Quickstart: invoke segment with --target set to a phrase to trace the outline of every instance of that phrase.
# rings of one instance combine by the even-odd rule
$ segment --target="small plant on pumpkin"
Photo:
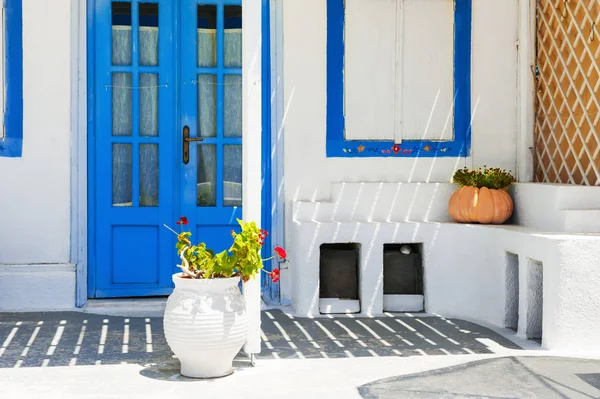
[[[476,169],[463,168],[456,171],[453,176],[453,182],[462,187],[468,186],[472,187],[481,188],[485,187],[489,189],[507,189],[515,180],[510,171],[498,168],[488,168],[484,166],[484,168]]]
[[[262,259],[260,252],[264,243],[264,239],[268,236],[268,232],[257,227],[255,222],[247,223],[237,219],[242,231],[238,233],[231,231],[233,242],[230,248],[217,254],[203,243],[193,245],[190,239],[193,233],[187,231],[178,233],[166,225],[164,226],[177,235],[178,239],[176,246],[177,252],[182,261],[182,265],[176,265],[182,270],[184,278],[203,279],[241,277],[244,282],[249,280],[262,271],[268,274],[274,283],[279,281],[281,271],[277,268],[270,272],[263,270],[263,263],[276,257],[285,260],[287,255],[284,249],[276,246],[274,255],[266,259]],[[182,227],[189,223],[186,217],[181,217],[177,224]]]

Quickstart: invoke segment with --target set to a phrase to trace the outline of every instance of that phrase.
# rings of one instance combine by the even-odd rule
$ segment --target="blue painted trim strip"
[[[131,26],[132,34],[132,72],[131,76],[132,80],[132,86],[136,88],[140,86],[139,64],[140,59],[139,52],[139,8],[140,4],[137,2],[132,2],[131,7],[132,22]],[[140,162],[140,146],[132,146],[132,163],[131,167],[132,179],[131,189],[132,193],[132,208],[139,208]],[[132,100],[132,127],[131,138],[140,138],[140,90],[131,90]],[[112,17],[111,19],[111,31],[112,29]],[[111,44],[111,54],[112,52],[112,42]]]
[[[471,140],[471,63],[472,9],[472,0],[455,0],[456,5],[455,14],[455,35],[454,50],[455,64],[454,77],[455,95],[454,120],[455,138],[462,137],[463,140],[461,153],[465,156],[470,156]]]
[[[23,133],[23,57],[22,34],[22,0],[5,0],[5,25],[4,29],[5,51],[4,59],[5,71],[5,76],[0,78],[3,78],[5,82],[5,95],[4,112],[5,134],[4,138],[0,140],[0,156],[9,157],[22,157]]]
[[[468,149],[461,139],[450,142],[443,142],[423,141],[419,140],[411,141],[404,140],[401,144],[396,144],[392,141],[368,141],[330,140],[328,137],[327,144],[327,157],[358,157],[362,158],[375,157],[409,158],[424,157],[465,157]]]
[[[235,5],[240,6],[241,4],[241,0],[202,0],[197,2],[198,4],[196,5]],[[193,19],[196,20],[196,18]]]
[[[86,53],[87,59],[87,90],[88,94],[87,111],[87,152],[88,176],[87,193],[88,219],[87,266],[87,284],[88,298],[93,298],[96,290],[96,247],[95,243],[96,221],[96,213],[94,212],[96,205],[96,199],[95,180],[96,176],[95,169],[96,162],[95,155],[95,127],[96,123],[95,102],[95,88],[94,90],[95,78],[95,0],[87,0],[87,49]]]
[[[262,154],[262,228],[272,233],[272,209],[273,205],[272,196],[272,178],[271,174],[272,168],[272,160],[271,155],[272,151],[271,128],[271,85],[270,16],[270,0],[262,0],[262,19],[261,23],[262,29],[262,65]],[[262,285],[264,287],[263,294],[263,298],[268,302],[278,301],[279,283],[274,283],[263,273],[261,273]],[[265,240],[262,253],[263,259],[272,256],[273,243],[271,233]],[[275,261],[270,261],[264,266],[268,271],[278,267]]]
[[[216,135],[219,143],[216,147],[216,183],[216,206],[219,208],[223,207],[224,185],[224,148],[221,143],[224,136],[224,85],[224,19],[224,6],[222,3],[217,5],[217,27],[216,32],[217,38],[216,42],[217,44],[216,48],[217,64],[216,81],[217,85],[216,92]]]
[[[393,157],[404,158],[427,157],[466,157],[470,155],[471,139],[470,117],[471,113],[471,46],[472,0],[456,0],[454,47],[454,87],[455,91],[454,116],[454,141],[447,141],[405,140],[400,144],[396,144],[392,141],[365,141],[345,140],[344,133],[345,124],[344,117],[344,0],[327,0],[327,82],[326,157],[358,157],[362,158],[375,157]]]
[[[327,143],[327,149],[326,153],[327,157],[340,156],[336,143],[344,142],[344,131],[345,127],[344,114],[344,15],[344,0],[327,0],[327,46],[326,50],[327,60],[327,108],[326,113]]]

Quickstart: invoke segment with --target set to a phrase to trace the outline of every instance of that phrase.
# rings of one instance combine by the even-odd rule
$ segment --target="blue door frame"
[[[194,127],[194,111],[185,100],[196,96],[180,83],[185,81],[186,66],[179,63],[191,46],[184,46],[187,38],[179,36],[183,26],[192,18],[184,19],[178,5],[194,7],[199,4],[230,5],[240,4],[242,0],[183,0],[175,1],[145,0],[120,0],[127,3],[160,3],[160,30],[174,33],[172,43],[159,39],[159,67],[142,67],[136,65],[137,27],[137,7],[132,7],[132,62],[130,67],[112,66],[109,33],[112,29],[110,18],[97,18],[99,12],[110,12],[112,2],[108,0],[88,0],[87,20],[88,106],[88,294],[89,298],[104,297],[168,295],[172,289],[170,274],[175,271],[176,256],[174,249],[175,240],[166,229],[160,227],[161,222],[172,223],[182,214],[193,220],[201,217],[197,232],[207,223],[220,223],[225,217],[235,224],[235,217],[241,217],[241,208],[227,211],[215,209],[211,212],[190,205],[196,196],[187,181],[185,168],[181,162],[180,137],[140,137],[135,132],[139,124],[139,116],[135,110],[139,103],[139,96],[133,95],[132,135],[124,137],[106,137],[107,131],[111,132],[112,110],[105,104],[113,89],[107,74],[131,73],[131,89],[143,87],[137,73],[154,73],[159,75],[158,90],[171,86],[173,90],[162,90],[159,95],[159,109],[169,104],[175,104],[171,115],[160,113],[159,132],[174,131],[180,136],[184,124],[190,127],[192,137],[196,135]],[[149,143],[158,153],[158,158],[176,162],[159,163],[159,207],[139,207],[139,185],[131,184],[131,208],[114,207],[111,199],[112,157],[107,156],[118,148],[130,146],[131,173],[134,183],[140,175],[140,154],[131,149]],[[262,74],[263,84],[263,157],[262,212],[263,228],[271,230],[271,184],[270,73],[269,0],[263,0],[263,70]],[[108,274],[105,268],[114,261],[113,251],[130,252],[129,265],[122,261],[118,266],[133,270],[146,262],[155,262],[168,265],[168,273],[158,273],[155,280],[115,285],[116,289],[105,290],[106,285],[115,283],[114,264]],[[218,83],[222,83],[223,74],[241,75],[241,68],[234,70],[216,70]],[[241,144],[241,139],[223,139],[221,134],[221,143],[209,139],[201,144]],[[157,252],[147,251],[138,245],[140,239],[144,242],[157,242]],[[230,227],[229,223],[212,230],[218,234],[225,233],[225,241]],[[217,97],[217,107],[223,107],[222,90]],[[217,169],[217,181],[222,181],[223,167]],[[114,228],[110,223],[128,225],[127,229]],[[186,71],[194,75],[204,73],[200,69]],[[270,252],[271,244],[267,239],[264,252]],[[121,270],[121,278],[128,279],[132,276]],[[222,188],[217,190],[217,198],[222,197]],[[216,128],[223,130],[222,124]]]

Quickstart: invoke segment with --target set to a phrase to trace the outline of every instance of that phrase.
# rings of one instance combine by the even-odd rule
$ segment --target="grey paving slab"
[[[262,313],[262,351],[258,359],[304,359],[360,357],[489,354],[494,352],[486,343],[490,341],[507,349],[521,349],[517,345],[486,328],[465,321],[427,316],[410,316],[399,314],[392,317],[362,318],[345,316],[330,318],[297,318],[280,310],[269,310]],[[0,314],[0,368],[21,367],[53,367],[83,365],[162,362],[173,368],[173,356],[164,338],[162,318],[150,318],[105,316],[74,312]],[[240,361],[246,359],[240,355]]]
[[[469,398],[520,399],[537,398],[541,399],[570,398],[600,398],[600,360],[592,360],[556,357],[504,357],[478,361],[420,373],[389,378],[364,385],[358,389],[364,399],[380,399],[405,398],[409,399],[450,398]]]

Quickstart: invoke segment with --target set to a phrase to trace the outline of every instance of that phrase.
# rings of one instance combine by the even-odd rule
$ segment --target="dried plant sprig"
[[[470,186],[478,188],[485,187],[491,189],[505,189],[515,182],[515,179],[511,172],[504,169],[496,168],[489,168],[484,165],[484,168],[476,169],[463,168],[456,171],[453,176],[453,182],[458,184],[461,186]]]

